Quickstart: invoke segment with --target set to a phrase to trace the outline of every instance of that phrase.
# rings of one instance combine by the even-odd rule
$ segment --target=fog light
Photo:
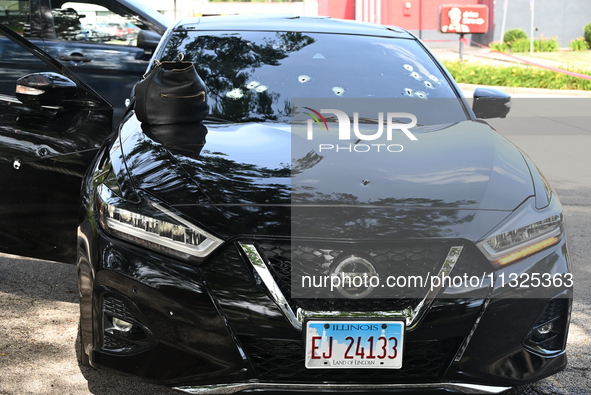
[[[103,330],[100,348],[113,352],[122,353],[128,353],[137,352],[143,348],[151,347],[155,342],[151,333],[147,327],[138,319],[139,313],[137,308],[132,301],[121,295],[112,293],[105,295],[102,301],[103,316],[102,321]]]
[[[112,318],[112,322],[114,329],[115,329],[121,332],[130,332],[133,326],[133,324],[131,323],[115,317]]]
[[[556,354],[565,350],[570,312],[571,299],[561,295],[548,303],[545,308],[543,313],[525,338],[524,345],[536,353],[548,356]]]
[[[543,325],[536,329],[537,333],[540,335],[545,335],[551,332],[553,328],[553,324],[552,323],[548,323],[548,324]]]

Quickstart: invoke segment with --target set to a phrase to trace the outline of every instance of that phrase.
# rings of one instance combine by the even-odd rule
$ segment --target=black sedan
[[[101,147],[83,178],[77,249],[81,303],[81,356],[93,366],[130,374],[190,393],[232,393],[246,390],[381,391],[437,389],[465,393],[499,393],[512,386],[540,380],[565,368],[572,285],[562,211],[557,197],[531,160],[479,118],[506,117],[511,99],[497,90],[478,89],[471,109],[451,77],[419,40],[402,29],[322,18],[260,17],[214,17],[180,22],[166,32],[152,60],[172,61],[181,54],[195,65],[208,88],[210,115],[204,122],[153,126],[139,121],[131,107],[118,128]],[[20,101],[50,111],[64,111],[64,97],[74,99],[65,86],[79,93],[68,119],[84,116],[86,128],[76,133],[78,145],[65,156],[48,149],[43,159],[9,163],[17,170],[58,175],[71,185],[81,178],[71,171],[97,152],[96,134],[108,121],[99,99],[70,74],[43,85],[56,98],[42,103],[30,76],[20,81]],[[45,178],[35,185],[53,189],[53,235],[33,231],[38,224],[29,224],[28,244],[8,243],[4,249],[51,257],[58,251],[68,257],[66,222],[71,206],[58,206],[63,192]],[[30,139],[22,145],[34,156],[44,142]],[[38,118],[12,127],[32,129],[45,121]]]

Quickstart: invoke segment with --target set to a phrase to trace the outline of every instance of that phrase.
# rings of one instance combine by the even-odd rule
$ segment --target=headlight
[[[555,197],[551,204],[543,210],[536,210],[534,198],[527,201],[498,228],[483,240],[476,244],[481,250],[496,267],[500,267],[508,265],[558,243],[562,237],[563,229],[563,220],[560,203]]]
[[[158,252],[186,259],[191,259],[191,257],[204,258],[213,252],[223,241],[191,223],[158,203],[147,198],[143,198],[140,203],[126,201],[116,195],[104,183],[97,186],[97,200],[99,220],[103,228],[108,232],[118,237]]]

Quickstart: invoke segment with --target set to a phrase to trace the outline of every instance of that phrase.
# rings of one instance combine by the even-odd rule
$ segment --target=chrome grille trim
[[[429,291],[414,309],[409,308],[397,311],[374,311],[368,312],[344,311],[307,311],[300,308],[294,313],[286,298],[273,277],[265,260],[261,255],[254,244],[239,243],[240,246],[250,263],[262,282],[269,292],[271,297],[278,306],[286,318],[296,330],[302,330],[303,323],[306,318],[335,317],[345,314],[349,317],[384,318],[395,318],[404,319],[408,329],[414,328],[418,323],[421,317],[427,312],[433,301],[441,290],[442,286],[435,287]],[[463,246],[452,246],[449,251],[437,276],[442,279],[450,274],[456,265],[463,250]],[[439,284],[443,284],[442,280]]]
[[[301,330],[302,324],[295,315],[283,293],[274,279],[266,263],[259,253],[256,247],[252,244],[247,244],[239,243],[240,246],[251,264],[270,294],[273,300],[278,306],[294,328]]]
[[[487,309],[488,305],[490,302],[490,295],[485,301],[479,314],[470,332],[457,352],[456,356],[454,358],[454,362],[459,363],[471,340],[483,316]]]

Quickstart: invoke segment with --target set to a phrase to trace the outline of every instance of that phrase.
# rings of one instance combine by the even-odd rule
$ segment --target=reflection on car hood
[[[407,222],[423,222],[447,230],[438,232],[439,236],[462,235],[463,231],[453,230],[453,224],[471,223],[476,215],[487,218],[478,233],[485,233],[534,192],[529,170],[519,150],[484,123],[477,121],[467,121],[452,125],[415,131],[416,141],[411,141],[402,136],[397,142],[404,147],[401,152],[377,151],[348,153],[348,149],[319,151],[317,143],[291,134],[289,124],[212,124],[193,126],[182,125],[154,128],[144,127],[144,132],[125,136],[128,167],[135,185],[182,209],[189,215],[198,206],[208,206],[220,215],[214,222],[225,228],[221,222],[228,221],[236,231],[241,224],[256,234],[258,221],[262,221],[259,231],[290,234],[284,223],[293,223],[298,216],[319,219],[333,230],[330,237],[337,237],[346,231],[332,219],[344,215],[343,209],[355,217],[389,217],[393,210],[406,213]],[[356,146],[371,146],[370,142],[358,141]],[[438,218],[453,216],[439,225]],[[340,146],[347,147],[353,143],[345,142]],[[144,155],[150,160],[140,160]]]

